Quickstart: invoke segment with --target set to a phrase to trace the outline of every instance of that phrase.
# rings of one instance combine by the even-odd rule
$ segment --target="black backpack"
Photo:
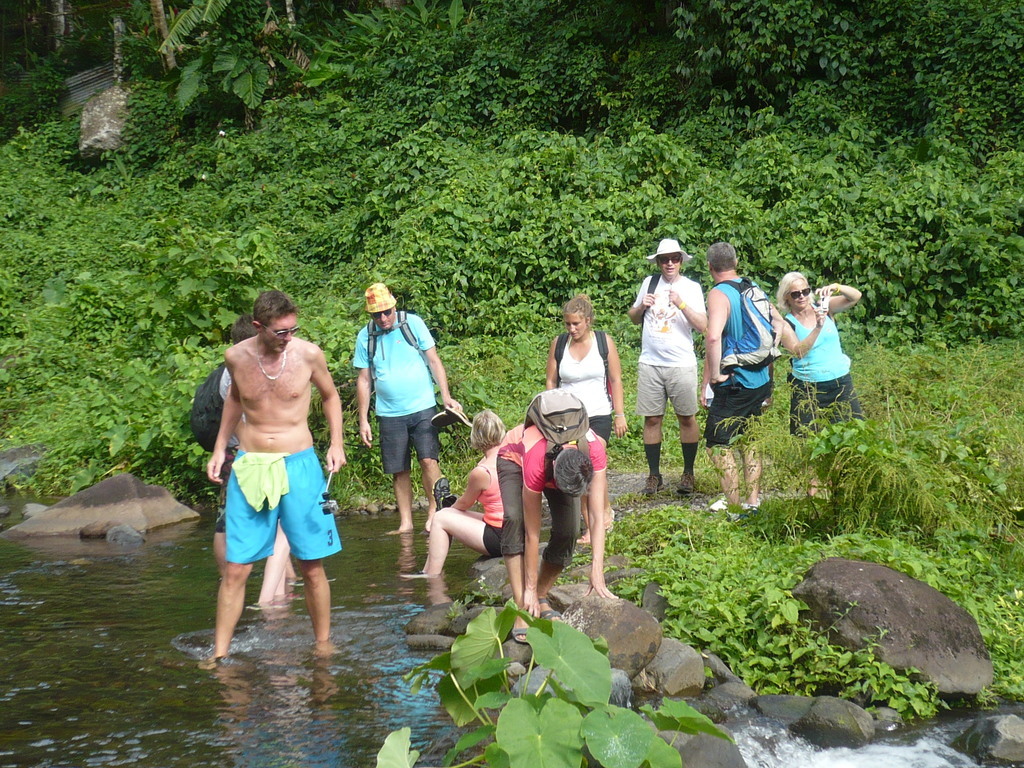
[[[196,441],[207,451],[213,450],[220,427],[224,403],[224,400],[220,393],[220,384],[222,376],[225,371],[225,365],[221,364],[211,372],[198,388],[195,393],[190,416],[190,425]]]

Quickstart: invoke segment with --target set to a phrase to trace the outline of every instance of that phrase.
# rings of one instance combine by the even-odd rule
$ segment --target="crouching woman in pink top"
[[[497,476],[496,464],[498,449],[506,433],[504,424],[496,414],[489,410],[483,410],[473,419],[470,440],[471,446],[485,455],[468,475],[466,490],[451,506],[438,510],[434,515],[429,534],[428,555],[423,571],[418,574],[405,574],[404,578],[440,576],[453,538],[477,552],[494,557],[501,555],[501,533],[504,514]],[[471,509],[478,501],[483,511],[478,512]]]
[[[549,605],[547,594],[560,573],[571,563],[580,523],[580,497],[590,491],[592,519],[603,520],[606,483],[607,456],[603,443],[591,429],[577,445],[565,445],[553,461],[547,458],[547,441],[536,426],[520,425],[509,431],[498,450],[497,469],[505,514],[501,545],[515,602],[524,611],[544,619],[560,619],[560,614]],[[589,594],[615,598],[606,585],[604,577],[604,526],[597,525],[592,532],[592,563]],[[551,518],[551,536],[540,563],[539,543],[542,515],[541,495],[547,499]],[[525,642],[525,623],[518,621],[511,635],[518,642]]]

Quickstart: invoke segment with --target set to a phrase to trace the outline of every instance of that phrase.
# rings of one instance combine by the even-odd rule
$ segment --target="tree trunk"
[[[163,4],[163,0],[150,0],[151,12],[154,24],[160,36],[161,42],[166,41],[169,32]],[[165,70],[171,70],[176,68],[176,61],[173,51],[169,50],[161,53]]]
[[[381,0],[380,4],[384,7],[391,9],[398,9],[403,7],[407,4],[407,0]]]
[[[51,14],[51,25],[54,41],[54,50],[58,49],[62,47],[65,38],[69,33],[68,24],[70,12],[70,8],[68,0],[51,0],[50,4]]]

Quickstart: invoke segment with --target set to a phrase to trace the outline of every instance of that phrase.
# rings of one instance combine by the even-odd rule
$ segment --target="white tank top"
[[[576,361],[570,353],[570,346],[567,342],[559,368],[560,387],[574,394],[583,402],[589,417],[611,415],[612,407],[607,388],[604,362],[599,351],[596,339],[592,337],[589,351],[581,361]]]

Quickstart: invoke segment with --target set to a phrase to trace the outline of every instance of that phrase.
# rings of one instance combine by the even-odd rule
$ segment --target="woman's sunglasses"
[[[795,290],[788,292],[791,299],[796,299],[807,296],[811,293],[810,287],[799,290]]]

